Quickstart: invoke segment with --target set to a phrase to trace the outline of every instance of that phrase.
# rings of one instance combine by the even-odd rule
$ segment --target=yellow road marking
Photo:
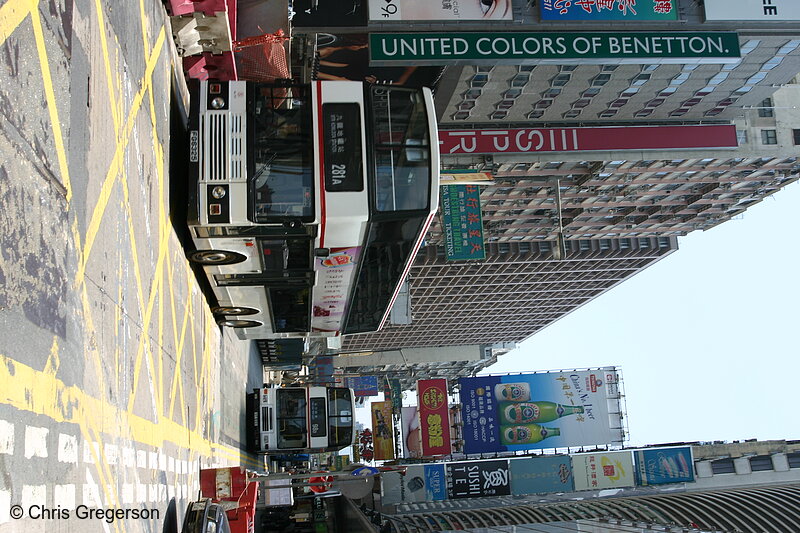
[[[72,192],[67,159],[55,97],[50,70],[38,8],[30,10],[33,26],[33,30],[37,48],[47,105],[50,118],[56,152],[61,176],[61,184],[65,187],[67,203],[71,201]]]
[[[38,9],[39,0],[9,0],[0,7],[0,46],[2,46],[8,38],[32,11]]]
[[[55,336],[51,348],[50,353],[45,365],[44,372],[51,375],[55,375],[60,365],[60,359],[58,353],[58,338],[59,337]]]
[[[106,36],[106,29],[103,12],[103,8],[99,0],[95,0],[95,6],[98,19],[99,33],[101,48],[104,64],[109,101],[114,129],[118,142],[120,131],[120,121],[119,110],[117,106],[116,94],[113,87],[113,79]]]

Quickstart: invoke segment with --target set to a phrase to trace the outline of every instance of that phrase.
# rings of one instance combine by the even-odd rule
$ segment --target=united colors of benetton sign
[[[739,39],[735,32],[632,32],[618,33],[594,32],[536,32],[465,32],[457,33],[370,33],[370,62],[375,65],[389,65],[399,63],[411,65],[479,64],[533,64],[543,62],[573,63],[577,62],[608,61],[620,63],[697,62],[720,63],[737,61],[740,56]]]

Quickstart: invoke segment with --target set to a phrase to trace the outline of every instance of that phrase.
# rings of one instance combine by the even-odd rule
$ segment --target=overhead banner
[[[545,152],[648,150],[694,149],[705,148],[736,148],[738,144],[735,125],[693,125],[689,126],[651,126],[505,129],[500,128],[439,131],[440,149],[441,154],[491,154]]]
[[[488,461],[477,461],[446,463],[447,497],[453,499],[510,495],[511,491],[510,476],[508,460],[490,460]]]
[[[571,492],[574,488],[574,481],[570,457],[566,455],[558,456],[543,456],[510,460],[511,486],[513,495],[523,495],[540,493],[563,492]]]
[[[390,401],[376,402],[371,403],[372,415],[374,458],[376,460],[389,460],[394,459],[395,455],[394,440],[394,429],[392,415],[392,405]]]
[[[634,486],[634,478],[632,457],[629,451],[619,452],[600,452],[596,453],[572,455],[572,463],[575,480],[575,490],[591,490],[630,487]]]
[[[442,225],[445,238],[446,259],[450,261],[467,260],[482,260],[486,258],[479,187],[475,185],[449,185],[440,187],[440,196]]]
[[[484,2],[473,0],[448,0],[440,2],[432,2],[428,0],[369,0],[369,16],[371,21],[380,22],[415,21],[473,21],[512,20],[512,0],[494,0],[490,2]]]
[[[635,467],[635,477],[637,485],[643,486],[694,481],[693,460],[691,446],[681,447],[653,448],[634,450]]]
[[[356,397],[378,396],[379,392],[378,376],[356,376],[354,377],[347,377],[346,382],[348,387],[353,389]]]
[[[678,19],[677,6],[677,0],[552,0],[541,0],[541,20],[556,21],[601,21],[605,20],[626,21],[632,20],[661,21],[673,21]]]
[[[478,453],[621,443],[623,436],[617,371],[614,366],[596,370],[521,374],[463,378],[459,379],[463,424],[464,453]]]
[[[369,38],[370,65],[453,65],[540,64],[579,64],[612,62],[616,64],[703,63],[733,63],[740,59],[739,37],[734,32],[477,32],[417,33],[370,33]]]
[[[704,5],[706,20],[732,20],[755,21],[795,21],[800,20],[800,2],[793,0],[705,0]]]
[[[445,477],[445,465],[441,463],[424,465],[408,465],[404,474],[398,471],[382,472],[380,478],[381,484],[382,504],[389,504],[416,503],[420,502],[445,500],[447,496]]]
[[[452,453],[450,437],[450,430],[447,385],[446,379],[417,380],[418,401],[420,421],[422,451],[424,456],[448,455]]]

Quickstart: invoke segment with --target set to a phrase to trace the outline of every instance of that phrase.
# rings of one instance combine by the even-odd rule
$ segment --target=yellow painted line
[[[107,463],[105,453],[105,444],[89,421],[85,420],[79,427],[85,442],[99,442],[98,451],[97,453],[94,446],[89,446],[98,477],[98,482],[105,497],[105,499],[102,503],[109,507],[121,505],[118,496],[118,491],[111,492],[110,488],[112,484],[116,487],[116,482],[110,483],[114,478]],[[114,524],[115,531],[119,531],[119,524]]]
[[[129,438],[138,443],[159,448],[167,442],[183,448],[189,448],[188,444],[191,439],[191,449],[203,455],[210,456],[215,453],[237,460],[247,458],[235,448],[205,439],[201,434],[162,417],[156,422],[129,413],[105,401],[89,395],[75,385],[67,385],[57,378],[0,354],[0,403],[38,415],[45,416],[58,423],[77,423],[83,428],[97,428],[96,432],[112,438]]]
[[[56,102],[51,75],[38,7],[30,10],[33,26],[33,30],[37,48],[44,88],[54,141],[61,177],[61,184],[65,187],[67,203],[71,201],[72,193],[67,157]]]
[[[103,12],[103,7],[100,0],[95,0],[95,8],[99,26],[98,30],[106,77],[106,82],[111,113],[115,134],[119,142],[120,126],[120,115],[115,92],[113,86],[113,79],[106,34],[106,29]]]
[[[0,46],[2,46],[8,38],[32,11],[38,9],[39,0],[7,0],[0,8]]]
[[[60,366],[60,359],[58,353],[58,337],[56,336],[53,341],[49,355],[45,365],[44,372],[51,375],[55,375],[57,371]]]
[[[133,99],[124,130],[118,140],[116,149],[102,186],[98,200],[95,206],[87,228],[85,241],[75,279],[76,286],[82,283],[93,244],[96,238],[112,191],[120,171],[125,150],[130,140],[130,135],[135,123],[135,119],[140,109],[144,93],[149,89],[152,83],[152,74],[163,47],[165,36],[163,27],[151,54],[147,59],[145,76],[143,84]]]

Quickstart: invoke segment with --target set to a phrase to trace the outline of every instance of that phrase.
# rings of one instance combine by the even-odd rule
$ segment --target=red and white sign
[[[450,130],[439,130],[440,150],[441,154],[487,154],[541,152],[602,151],[681,149],[704,148],[734,148],[738,147],[735,125],[698,125],[694,126],[641,126],[619,127],[551,128]]]
[[[447,455],[452,453],[451,445],[447,387],[447,379],[430,379],[417,381],[418,402],[422,447],[423,456]]]

